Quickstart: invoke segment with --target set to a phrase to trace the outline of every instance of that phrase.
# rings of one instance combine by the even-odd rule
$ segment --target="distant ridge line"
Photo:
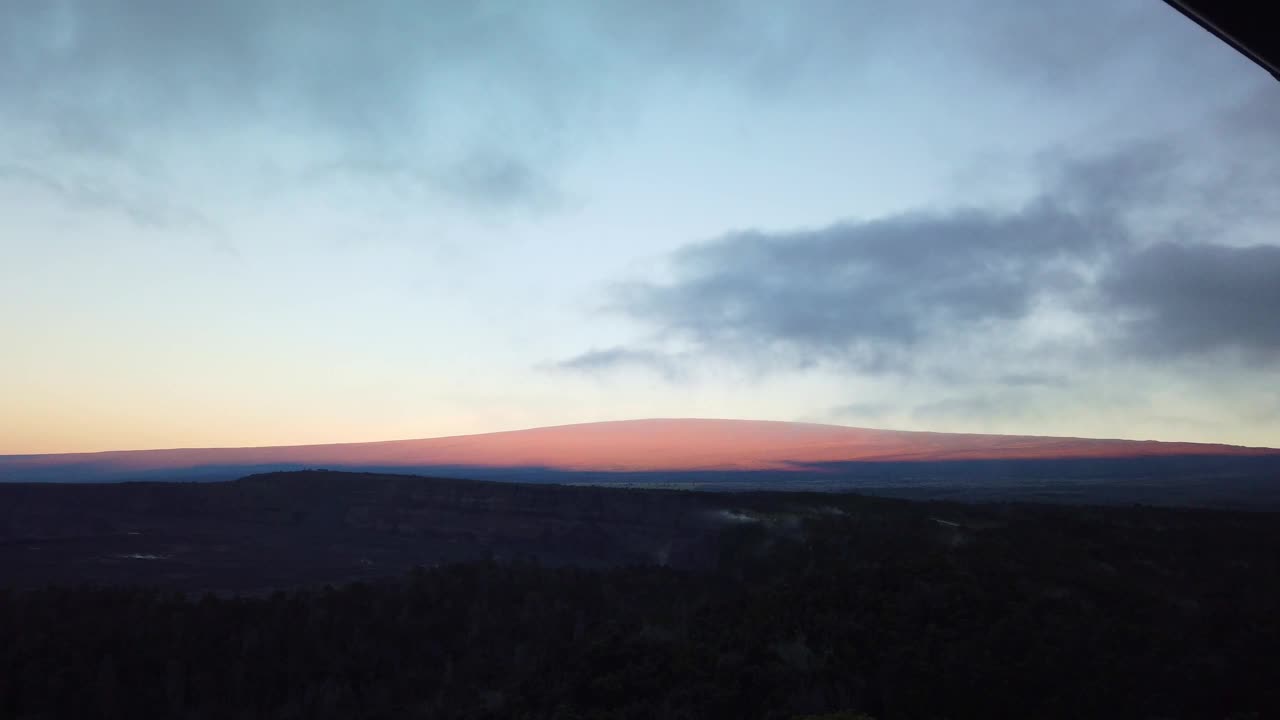
[[[813,471],[820,466],[859,463],[920,463],[983,460],[1058,460],[1196,457],[1280,457],[1280,450],[1222,444],[885,430],[823,424],[774,421],[658,418],[576,424],[424,439],[240,448],[187,448],[0,456],[0,482],[82,475],[87,478],[171,472],[220,474],[323,467],[338,470],[415,470],[438,468],[481,476],[484,472],[530,470],[579,473],[720,472],[768,471],[780,473]]]

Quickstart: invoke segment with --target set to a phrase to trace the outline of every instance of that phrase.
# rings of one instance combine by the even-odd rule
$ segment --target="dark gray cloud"
[[[675,257],[678,279],[666,284],[638,283],[621,288],[618,301],[625,312],[697,347],[770,355],[790,362],[835,361],[868,373],[903,368],[913,352],[942,338],[973,336],[1026,318],[1044,296],[1070,294],[1084,287],[1080,263],[1098,258],[1119,231],[1104,215],[1085,216],[1039,201],[1013,213],[971,210],[942,214],[911,214],[862,223],[842,223],[818,230],[789,233],[744,232],[686,249]]]
[[[916,212],[801,231],[742,231],[686,247],[671,257],[672,280],[635,282],[615,288],[615,309],[656,329],[658,338],[686,343],[703,353],[776,368],[825,364],[862,373],[927,373],[948,381],[982,378],[1004,388],[1063,387],[1065,365],[1120,359],[1179,361],[1229,355],[1253,364],[1280,361],[1280,249],[1273,232],[1262,243],[1252,242],[1275,211],[1258,197],[1280,198],[1280,160],[1260,148],[1264,139],[1280,144],[1280,129],[1248,121],[1280,108],[1280,99],[1249,99],[1183,134],[1147,139],[1085,154],[1045,153],[1033,163],[1045,189],[1021,208]],[[1077,327],[1053,341],[1036,340],[1028,325],[1061,323],[1064,315]],[[1055,367],[1026,371],[1048,357]]]
[[[1102,304],[1121,314],[1119,343],[1140,353],[1158,358],[1201,354],[1216,351],[1234,351],[1254,362],[1269,362],[1280,358],[1280,245],[1238,247],[1192,244],[1161,243],[1128,255],[1108,266],[1099,287]]]

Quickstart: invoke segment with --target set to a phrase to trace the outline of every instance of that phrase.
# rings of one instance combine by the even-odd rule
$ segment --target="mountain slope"
[[[655,419],[581,424],[463,436],[379,442],[273,447],[147,450],[0,457],[0,480],[59,479],[95,479],[200,470],[316,467],[339,468],[446,468],[455,471],[531,470],[585,473],[736,472],[749,471],[789,472],[846,463],[930,463],[975,460],[1033,460],[1162,458],[1195,456],[1250,457],[1280,457],[1280,450],[1193,443],[892,431],[817,424],[741,420]]]

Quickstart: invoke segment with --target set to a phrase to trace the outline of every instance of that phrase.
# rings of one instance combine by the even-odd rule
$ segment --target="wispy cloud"
[[[687,378],[687,373],[679,357],[651,350],[616,346],[611,348],[595,349],[553,364],[554,369],[579,373],[600,374],[625,369],[639,369],[655,373],[669,381],[679,381]]]
[[[318,8],[286,0],[229,0],[190,8],[167,3],[118,0],[70,0],[56,3],[0,3],[0,85],[10,126],[22,125],[54,151],[160,164],[164,142],[195,143],[264,133],[277,141],[250,143],[268,162],[287,147],[307,146],[294,171],[303,176],[318,168],[356,172],[361,179],[414,184],[487,211],[502,206],[543,207],[557,192],[557,172],[562,163],[596,138],[626,124],[657,83],[710,78],[750,93],[757,86],[784,87],[817,41],[832,49],[859,46],[843,36],[816,37],[799,17],[852,13],[839,2],[772,11],[722,1],[674,5],[622,2],[374,2]],[[868,22],[831,24],[862,34]]]
[[[16,183],[36,188],[47,193],[71,208],[122,213],[141,227],[158,228],[189,227],[215,233],[219,232],[217,226],[204,214],[192,208],[177,206],[162,198],[132,197],[110,182],[100,179],[78,178],[66,179],[28,167],[17,165],[0,165],[0,182]]]

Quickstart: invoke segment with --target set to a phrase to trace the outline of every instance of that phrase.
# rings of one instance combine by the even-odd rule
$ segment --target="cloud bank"
[[[1014,387],[1061,387],[1077,372],[1104,363],[1142,362],[1158,368],[1212,361],[1254,370],[1280,367],[1280,244],[1276,244],[1274,206],[1263,199],[1280,197],[1280,126],[1241,121],[1280,113],[1280,93],[1258,94],[1183,133],[1073,156],[1056,149],[1032,160],[1042,189],[1016,208],[925,209],[866,220],[843,220],[817,229],[736,231],[685,247],[669,257],[670,280],[639,279],[616,285],[610,293],[611,309],[651,329],[653,342],[591,357],[595,373],[675,343],[699,353],[777,372],[819,366],[849,374],[914,376],[988,382]]]

